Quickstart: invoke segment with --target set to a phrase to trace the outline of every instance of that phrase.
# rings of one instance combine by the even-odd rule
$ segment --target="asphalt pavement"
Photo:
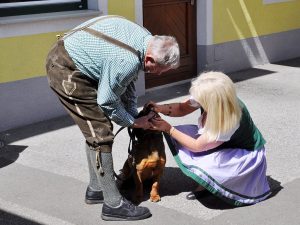
[[[267,176],[273,192],[272,196],[259,204],[243,207],[233,207],[212,196],[207,196],[198,200],[187,200],[186,195],[196,187],[196,183],[181,172],[166,145],[167,162],[161,182],[161,201],[157,203],[151,203],[146,189],[145,198],[141,205],[149,207],[153,216],[143,221],[119,222],[108,222],[101,220],[101,205],[86,205],[83,200],[88,181],[88,171],[82,135],[68,115],[0,133],[0,225],[36,225],[40,224],[55,225],[65,225],[128,224],[151,225],[155,224],[162,225],[218,225],[260,225],[300,225],[300,219],[300,103],[300,58],[282,62],[263,65],[247,70],[229,74],[235,82],[239,96],[246,104],[255,122],[267,141]],[[149,100],[164,103],[177,102],[187,98],[190,82],[179,85],[161,88],[155,88],[147,91],[146,95],[139,98],[139,109]],[[126,158],[129,141],[128,133],[124,130],[117,135],[113,150],[115,172],[121,169]],[[183,118],[167,118],[170,123],[174,125],[190,123],[196,123],[198,116],[198,111]],[[119,128],[116,124],[115,131]]]

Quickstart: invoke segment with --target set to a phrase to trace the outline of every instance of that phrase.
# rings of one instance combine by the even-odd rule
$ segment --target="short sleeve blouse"
[[[191,107],[199,108],[200,110],[200,115],[198,119],[198,134],[200,134],[200,135],[204,133],[204,128],[202,123],[203,113],[204,111],[199,103],[198,103],[191,95],[189,99]],[[225,133],[219,133],[217,137],[216,141],[220,141],[224,142],[229,141],[231,137],[239,127],[239,124],[237,124],[234,128],[230,130]]]

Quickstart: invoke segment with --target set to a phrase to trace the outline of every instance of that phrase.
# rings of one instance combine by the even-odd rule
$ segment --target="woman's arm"
[[[179,117],[184,116],[193,112],[198,109],[198,108],[191,106],[190,101],[191,100],[187,99],[182,102],[178,103],[163,104],[161,105],[155,103],[155,102],[150,101],[147,105],[151,104],[152,106],[153,104],[153,110],[159,113],[161,113],[167,116],[175,117]]]
[[[161,118],[157,118],[152,120],[151,121],[153,125],[153,129],[163,131],[167,133],[173,138],[177,140],[181,145],[189,149],[190,151],[195,152],[200,152],[209,150],[217,147],[223,143],[224,142],[216,141],[209,141],[209,140],[206,134],[204,134],[195,139],[185,134],[173,127],[167,122]]]
[[[224,142],[216,141],[209,141],[207,135],[205,134],[203,134],[196,139],[193,138],[185,134],[173,127],[170,130],[170,136],[177,140],[181,145],[189,149],[190,151],[195,152],[201,152],[216,148],[217,147],[223,143]]]

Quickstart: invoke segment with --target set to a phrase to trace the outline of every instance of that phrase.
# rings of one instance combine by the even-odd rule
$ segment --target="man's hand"
[[[152,126],[151,119],[157,115],[153,112],[150,112],[148,115],[135,119],[133,126],[133,128],[141,128],[147,130],[145,129],[149,129],[152,128],[153,124]]]

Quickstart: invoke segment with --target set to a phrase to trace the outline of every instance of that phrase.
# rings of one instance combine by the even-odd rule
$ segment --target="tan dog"
[[[162,132],[158,131],[138,129],[139,128],[134,128],[131,135],[132,145],[132,149],[131,153],[128,158],[125,162],[121,173],[122,180],[129,179],[132,175],[134,180],[135,186],[135,193],[133,197],[133,201],[138,202],[142,202],[144,194],[143,181],[152,179],[152,185],[150,195],[150,199],[152,202],[156,202],[160,201],[159,188],[160,177],[162,176],[166,161],[165,149]],[[151,105],[142,110],[139,114],[139,117],[144,116],[151,112]],[[157,113],[155,116],[159,116]]]

